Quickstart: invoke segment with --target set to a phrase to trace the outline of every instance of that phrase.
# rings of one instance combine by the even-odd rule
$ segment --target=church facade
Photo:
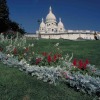
[[[42,23],[41,21],[40,26],[38,31],[40,34],[44,33],[45,34],[52,33],[56,34],[57,33],[61,33],[65,31],[63,23],[61,22],[61,18],[59,18],[59,23],[57,23],[55,15],[52,13],[52,9],[50,6],[49,11],[49,13],[46,17],[45,23],[42,17]]]
[[[56,18],[52,11],[52,10],[51,6],[49,9],[49,13],[47,15],[45,21],[42,17],[42,22],[41,20],[40,26],[38,31],[36,31],[37,36],[40,38],[44,38],[49,39],[47,38],[54,39],[61,39],[59,38],[68,39],[74,40],[77,39],[92,39],[93,41],[94,37],[94,34],[97,33],[97,32],[89,30],[66,30],[62,21],[60,17],[59,20],[59,22],[57,22]]]

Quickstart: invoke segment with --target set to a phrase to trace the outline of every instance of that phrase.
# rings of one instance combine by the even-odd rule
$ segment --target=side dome
[[[60,17],[59,20],[58,26],[60,27],[64,27],[63,23],[62,22]]]
[[[56,20],[56,18],[54,14],[52,12],[52,8],[50,6],[49,11],[49,13],[46,17],[46,21],[49,20]]]
[[[42,19],[42,23],[41,21],[40,27],[45,27],[45,24],[43,18]]]

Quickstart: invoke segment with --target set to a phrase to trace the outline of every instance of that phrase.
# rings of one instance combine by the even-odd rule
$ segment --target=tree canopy
[[[8,9],[6,0],[0,0],[0,32],[5,31],[9,28],[9,9]]]
[[[17,31],[21,33],[22,34],[26,33],[25,32],[25,30],[23,28],[19,27],[19,24],[17,22],[13,21],[9,18],[9,9],[7,5],[7,1],[5,0],[0,0],[0,34],[2,32],[6,32],[8,30]]]

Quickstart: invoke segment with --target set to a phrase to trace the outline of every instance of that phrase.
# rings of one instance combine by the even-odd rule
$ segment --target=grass
[[[100,65],[100,60],[99,62],[100,56],[100,48],[99,44],[100,46],[100,41],[76,41],[60,40],[48,40],[50,39],[46,40],[42,40],[42,39],[34,43],[37,44],[35,48],[34,46],[34,51],[36,52],[41,51],[40,54],[43,50],[43,52],[46,51],[50,51],[51,53],[52,49],[51,47],[53,47],[56,43],[60,43],[59,47],[61,48],[63,56],[64,55],[68,53],[71,57],[72,52],[74,55],[73,59],[75,58],[79,59],[83,59],[83,60],[87,59],[91,62],[89,63],[96,65],[99,69]]]
[[[0,68],[0,100],[75,100],[79,99],[84,100],[90,100],[94,97],[91,97],[85,94],[84,96],[82,93],[77,92],[70,88],[66,85],[62,83],[61,85],[61,83],[58,85],[57,86],[51,85],[48,84],[36,79],[36,78],[33,77],[25,74],[24,72],[20,72],[18,69],[14,68],[9,68],[2,64],[0,64],[1,65],[3,66],[1,67]]]
[[[51,85],[48,84],[36,79],[36,77],[33,77],[23,72],[21,72],[16,68],[9,68],[5,65],[1,63],[0,64],[0,100],[93,100],[94,97],[92,96],[86,95],[88,94],[83,94],[74,90],[74,89],[69,87],[65,84],[63,83],[59,83],[57,86]],[[91,63],[95,65],[99,68],[100,66],[100,46],[99,48],[100,41],[76,41],[58,40],[42,40],[42,39],[38,41],[29,40],[29,42],[36,44],[34,48],[35,53],[36,52],[39,52],[40,49],[41,53],[43,51],[52,51],[48,48],[59,42],[60,43],[60,47],[63,51],[63,55],[68,53],[71,55],[72,51],[74,55],[74,58],[83,59],[84,59],[88,58]]]

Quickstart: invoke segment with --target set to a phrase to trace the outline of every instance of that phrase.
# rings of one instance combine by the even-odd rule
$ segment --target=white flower
[[[26,47],[22,47],[25,49],[26,49]]]
[[[63,57],[59,58],[63,60],[64,58]]]
[[[28,54],[24,53],[24,57],[25,56]]]
[[[33,47],[34,45],[32,42],[31,46]]]
[[[56,43],[55,46],[57,47],[59,44],[60,43]]]
[[[15,55],[11,54],[11,58],[12,57]]]
[[[19,47],[19,42],[18,45]]]
[[[29,44],[28,46],[30,47],[32,45]]]
[[[56,48],[59,50],[60,50],[60,48]]]
[[[31,53],[34,54],[34,52]]]
[[[7,57],[10,57],[10,54],[7,54]]]

